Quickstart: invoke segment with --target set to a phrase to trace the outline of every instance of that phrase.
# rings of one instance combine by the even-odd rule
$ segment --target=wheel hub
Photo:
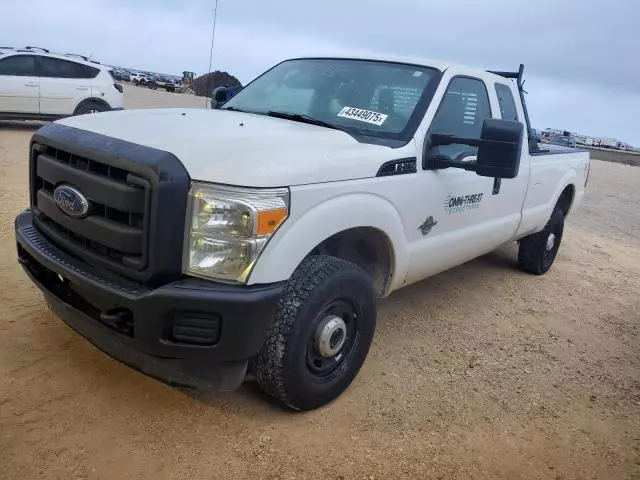
[[[315,335],[315,347],[317,351],[321,356],[326,358],[336,356],[341,350],[345,343],[347,336],[347,330],[345,322],[341,317],[334,315],[329,315],[322,320],[317,329]]]
[[[548,237],[546,243],[546,251],[548,252],[554,249],[556,237],[554,233],[550,233]]]

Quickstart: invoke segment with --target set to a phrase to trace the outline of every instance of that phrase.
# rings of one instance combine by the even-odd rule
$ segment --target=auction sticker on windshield
[[[358,108],[345,106],[338,114],[338,117],[346,118],[363,122],[369,123],[374,125],[381,126],[387,119],[388,115],[379,113],[378,112],[366,110]]]

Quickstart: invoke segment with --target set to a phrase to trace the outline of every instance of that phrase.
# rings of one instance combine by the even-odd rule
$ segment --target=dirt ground
[[[640,479],[640,168],[594,161],[585,207],[570,219],[556,265],[545,277],[533,277],[515,269],[512,246],[400,291],[380,303],[378,330],[368,359],[351,388],[330,406],[308,413],[291,413],[270,402],[251,383],[232,393],[193,398],[123,366],[91,346],[48,311],[38,290],[30,284],[16,261],[12,218],[27,205],[27,144],[35,128],[21,123],[0,123],[0,467],[0,479],[60,478],[117,479],[168,478],[219,479],[396,479],[400,478],[467,479]],[[127,107],[205,105],[203,99],[130,87],[126,91]]]

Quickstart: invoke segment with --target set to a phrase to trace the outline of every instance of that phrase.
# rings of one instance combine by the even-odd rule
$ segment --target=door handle
[[[24,84],[25,86],[30,87],[37,87],[38,85],[38,83],[36,82],[28,82]]]
[[[77,89],[78,90],[84,91],[89,90],[89,87],[83,86],[78,86]]]

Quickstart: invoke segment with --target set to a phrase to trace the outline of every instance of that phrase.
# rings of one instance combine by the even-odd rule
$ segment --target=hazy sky
[[[431,58],[496,70],[515,70],[520,62],[525,64],[527,99],[533,125],[540,128],[557,127],[592,135],[614,137],[640,146],[640,0],[386,0],[268,0],[219,0],[213,68],[228,71],[245,83],[278,61],[296,55],[350,51],[378,52]],[[89,54],[105,63],[176,74],[188,69],[202,75],[208,70],[214,0],[6,0],[0,8],[0,44],[37,45],[60,51]]]

